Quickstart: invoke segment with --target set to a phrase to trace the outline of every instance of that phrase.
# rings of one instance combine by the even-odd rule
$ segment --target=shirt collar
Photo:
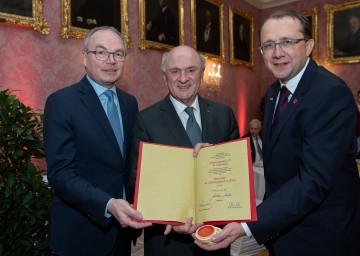
[[[182,103],[177,100],[170,94],[169,96],[172,103],[178,115],[181,115],[183,111],[184,111],[187,106],[186,105]],[[195,100],[191,106],[192,108],[193,106],[194,110],[200,112],[199,102],[198,100],[198,96],[196,96]]]
[[[95,91],[98,97],[104,93],[104,92],[108,90],[109,89],[97,83],[93,80],[87,75],[86,76],[86,77]],[[112,90],[115,94],[116,95],[117,95],[116,90],[116,86],[112,86],[109,90]]]
[[[304,72],[305,72],[306,68],[308,65],[310,58],[308,58],[306,63],[299,73],[294,77],[291,79],[286,83],[286,87],[290,92],[292,94],[294,94],[295,91],[301,78],[302,77]],[[284,84],[280,82],[281,86],[281,88]]]

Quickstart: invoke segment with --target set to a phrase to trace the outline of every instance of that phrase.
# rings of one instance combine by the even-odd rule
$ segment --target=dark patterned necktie
[[[272,125],[272,130],[273,132],[276,128],[288,104],[288,100],[290,93],[290,91],[285,87],[287,86],[282,86],[281,90],[280,91],[280,95],[279,99],[275,112]]]
[[[185,111],[189,116],[187,121],[186,130],[186,131],[191,142],[193,147],[195,147],[196,144],[202,142],[202,137],[201,130],[197,122],[196,121],[192,107],[186,107]]]

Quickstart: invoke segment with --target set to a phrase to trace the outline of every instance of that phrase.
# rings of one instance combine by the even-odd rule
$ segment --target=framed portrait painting
[[[229,6],[229,19],[230,53],[230,63],[244,65],[249,67],[254,68],[254,55],[253,44],[254,22],[254,16]]]
[[[162,50],[167,50],[184,43],[184,31],[183,27],[184,21],[184,17],[183,0],[139,0],[139,32],[140,36],[139,45],[140,49],[152,48]]]
[[[314,42],[314,47],[311,55],[312,59],[318,63],[318,10],[317,8],[313,8],[312,10],[307,11],[302,14],[307,17],[310,22],[312,26],[312,37],[315,43]]]
[[[202,53],[207,57],[215,60],[225,62],[224,46],[223,33],[224,5],[223,0],[191,0],[191,12],[192,34],[192,44],[194,48],[198,51]]]
[[[43,0],[0,0],[0,22],[6,25],[10,25],[24,27],[32,28],[37,31],[44,35],[49,34],[50,30],[47,22],[43,15]]]
[[[328,64],[353,63],[360,63],[360,1],[356,2],[351,2],[335,5],[325,5],[324,8],[327,13],[327,56],[325,62]]]
[[[87,32],[94,27],[105,26],[113,26],[121,32],[125,39],[128,48],[132,47],[128,29],[128,12],[127,14],[128,4],[127,0],[109,0],[105,1],[91,0],[61,0],[61,8],[62,26],[60,34],[64,38],[74,37],[77,38],[84,38]]]

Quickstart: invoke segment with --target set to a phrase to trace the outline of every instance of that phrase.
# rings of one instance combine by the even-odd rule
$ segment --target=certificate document
[[[144,221],[167,224],[178,225],[184,224],[189,217],[193,217],[193,223],[224,224],[233,221],[257,221],[256,205],[250,149],[249,138],[242,139],[201,148],[197,157],[193,157],[193,149],[180,147],[141,142],[140,147],[137,174],[134,207],[142,213]]]

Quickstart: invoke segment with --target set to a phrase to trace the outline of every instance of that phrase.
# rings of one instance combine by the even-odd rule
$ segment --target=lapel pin
[[[268,100],[273,101],[273,98],[272,97]]]
[[[293,102],[293,104],[296,104],[297,103],[297,99],[294,99]]]

